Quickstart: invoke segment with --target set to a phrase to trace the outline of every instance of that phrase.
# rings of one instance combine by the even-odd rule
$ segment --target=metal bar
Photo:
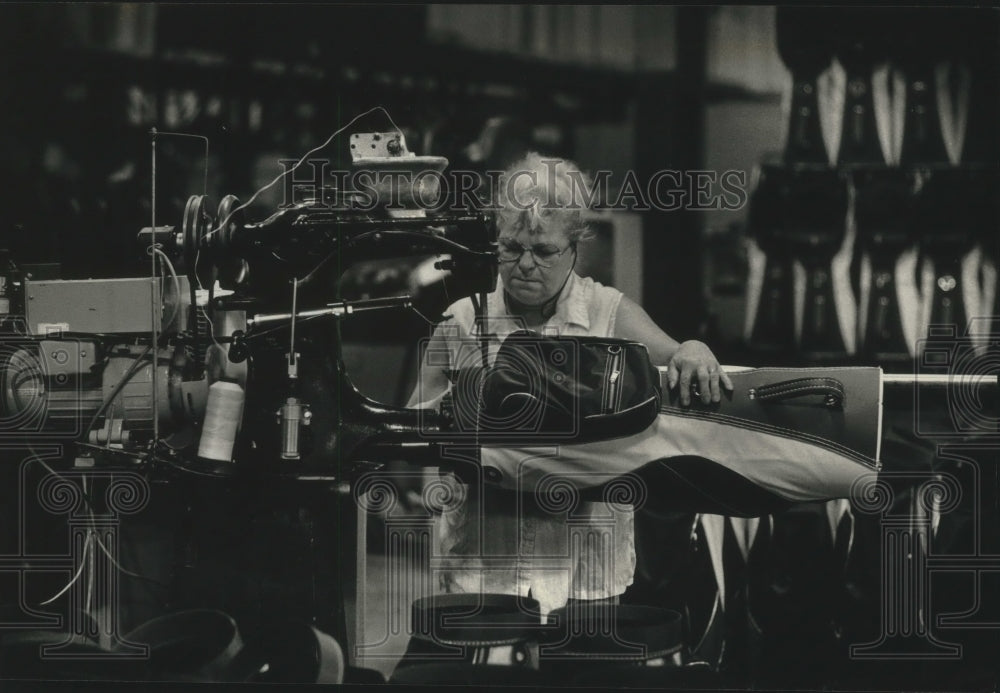
[[[290,321],[293,316],[298,320],[326,315],[339,316],[344,314],[344,309],[335,307],[301,311],[294,313],[289,312],[266,314],[260,314],[247,320],[248,327],[253,328],[274,322]]]
[[[338,302],[327,304],[329,308],[338,307],[345,307],[347,313],[359,312],[367,310],[371,310],[396,307],[409,307],[412,302],[412,295],[404,295],[406,296],[388,297]]]
[[[294,316],[296,320],[299,320],[327,315],[338,317],[364,311],[399,307],[406,308],[412,304],[412,297],[408,295],[403,297],[394,297],[334,303],[330,304],[325,308],[286,313],[261,314],[247,320],[248,327],[257,327],[273,322],[288,321]]]
[[[152,353],[151,383],[153,430],[153,446],[159,441],[158,387],[157,360],[159,351],[158,346],[158,323],[161,314],[158,302],[162,300],[162,292],[157,292],[158,264],[158,257],[156,252],[151,252],[151,270],[152,276],[151,291],[152,323],[151,327]],[[157,137],[158,133],[155,127],[150,130],[151,140],[151,227],[154,231],[157,227],[156,220]],[[155,239],[151,247],[156,249]]]
[[[892,386],[951,386],[955,385],[966,386],[993,385],[1000,384],[1000,377],[996,374],[883,374],[882,379],[883,385]]]

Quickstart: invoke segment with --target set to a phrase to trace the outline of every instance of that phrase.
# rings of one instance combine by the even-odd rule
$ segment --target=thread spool
[[[210,386],[206,407],[206,412],[199,445],[198,456],[205,459],[226,462],[230,462],[237,432],[242,417],[245,395],[243,389],[237,384],[223,381],[219,381]]]

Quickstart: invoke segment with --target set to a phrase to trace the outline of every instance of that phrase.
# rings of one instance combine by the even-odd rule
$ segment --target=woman
[[[697,340],[679,343],[660,330],[643,309],[619,291],[574,274],[578,244],[588,236],[582,214],[590,184],[572,163],[530,154],[499,178],[498,200],[499,283],[487,300],[491,359],[507,333],[524,328],[552,335],[616,337],[645,343],[654,364],[668,366],[668,385],[679,388],[682,404],[690,404],[691,382],[697,382],[703,401],[720,401],[720,387],[733,388],[710,349]],[[451,485],[454,502],[443,509],[435,526],[434,570],[444,591],[518,594],[538,600],[544,613],[577,600],[606,600],[614,602],[632,582],[635,565],[632,509],[604,503],[584,502],[572,509],[554,508],[551,503],[485,487],[471,488],[446,475],[441,482]],[[453,303],[432,337],[410,406],[433,406],[449,388],[447,373],[477,357],[479,328],[470,298]]]

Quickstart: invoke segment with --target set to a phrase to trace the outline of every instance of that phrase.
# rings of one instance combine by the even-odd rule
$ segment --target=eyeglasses
[[[561,250],[551,245],[543,244],[527,247],[515,242],[499,241],[499,262],[504,263],[518,262],[526,251],[530,254],[534,263],[538,266],[544,268],[551,268],[558,259],[569,250],[575,247],[574,243]]]

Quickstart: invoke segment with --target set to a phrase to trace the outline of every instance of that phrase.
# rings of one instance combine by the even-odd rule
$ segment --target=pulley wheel
[[[240,209],[240,200],[235,195],[227,195],[221,201],[218,209],[217,220],[219,227],[212,240],[219,271],[218,279],[223,289],[234,289],[246,279],[249,268],[245,260],[232,255],[232,244],[233,234],[245,225],[246,221],[245,210]]]
[[[246,222],[245,209],[239,209],[241,203],[236,196],[231,194],[225,196],[220,203],[217,216],[217,221],[220,225],[215,244],[224,253],[230,249],[233,232],[244,226]]]
[[[213,206],[207,196],[199,195],[189,197],[184,212],[182,226],[183,252],[188,278],[206,288],[210,287],[214,282],[212,276],[212,262],[207,257],[199,257],[199,249],[203,240],[211,231],[214,222],[209,211]],[[198,274],[197,281],[195,276],[196,270]],[[199,261],[197,269],[195,261]]]

